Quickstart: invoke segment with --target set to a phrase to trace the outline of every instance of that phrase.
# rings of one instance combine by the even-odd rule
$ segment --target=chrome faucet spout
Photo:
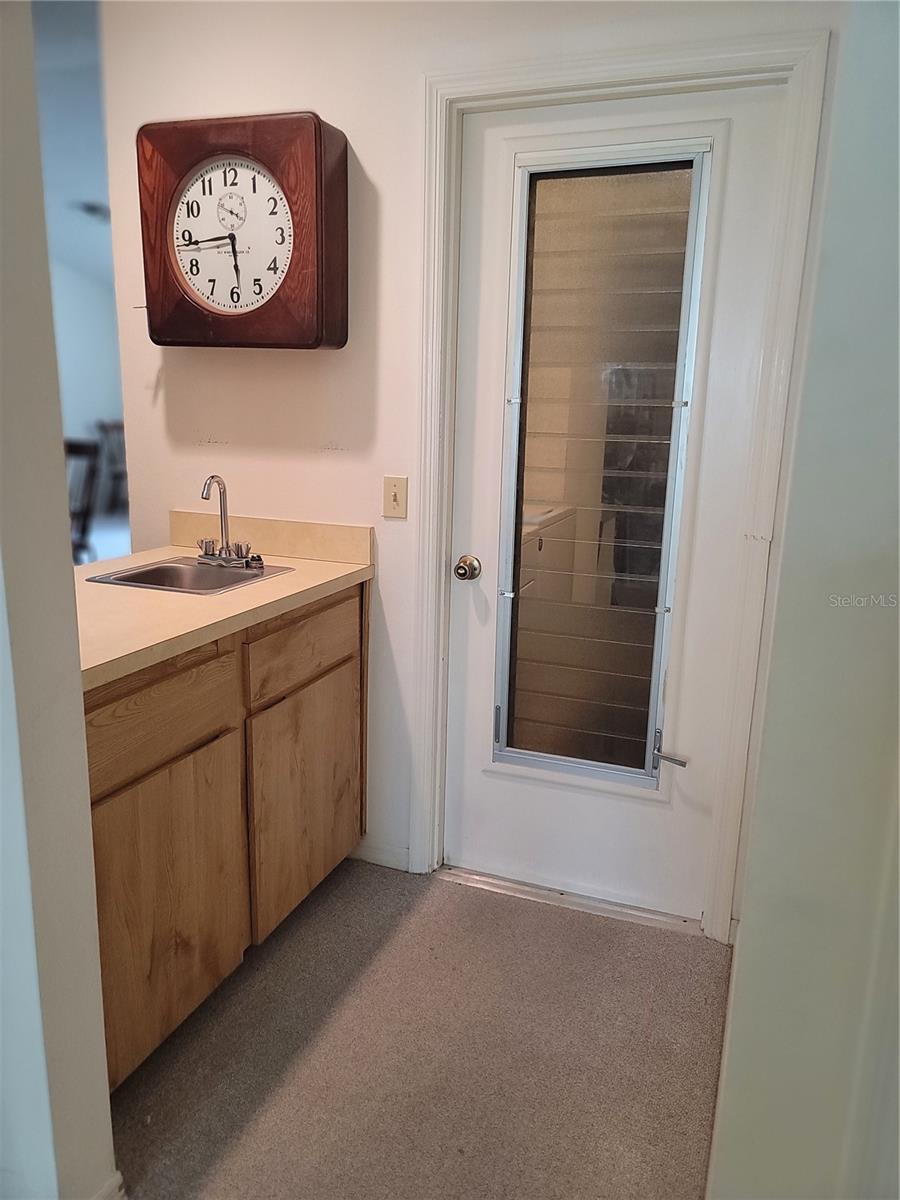
[[[231,554],[227,500],[227,492],[224,480],[218,474],[213,474],[206,479],[201,492],[201,499],[209,500],[213,483],[218,486],[219,492],[220,524],[221,543],[220,554],[226,557]]]

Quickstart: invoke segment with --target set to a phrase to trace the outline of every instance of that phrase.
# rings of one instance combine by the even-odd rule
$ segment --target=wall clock
[[[311,112],[265,116],[177,121],[144,125],[137,134],[137,151],[148,326],[151,339],[161,345],[276,347],[302,349],[345,345],[347,338],[347,143],[345,135]]]

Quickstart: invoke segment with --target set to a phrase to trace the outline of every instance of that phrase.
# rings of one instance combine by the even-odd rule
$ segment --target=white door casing
[[[732,535],[726,573],[738,597],[737,607],[701,608],[715,599],[698,588],[699,604],[680,605],[681,626],[673,627],[666,739],[680,751],[684,705],[672,701],[685,688],[696,653],[685,653],[700,629],[716,661],[728,659],[732,675],[742,683],[724,704],[718,696],[705,721],[695,714],[692,724],[721,745],[716,759],[688,750],[703,778],[689,787],[663,768],[661,798],[626,786],[604,800],[637,816],[617,829],[616,855],[630,860],[638,857],[647,813],[680,811],[686,823],[678,839],[689,845],[700,826],[709,849],[705,870],[668,861],[661,853],[637,891],[617,876],[598,881],[593,865],[563,879],[569,888],[671,911],[705,909],[705,927],[711,935],[727,941],[750,716],[784,413],[818,122],[825,45],[822,38],[793,38],[777,47],[704,48],[675,62],[650,55],[641,64],[646,92],[653,94],[669,70],[681,78],[666,87],[668,99],[607,104],[603,138],[597,139],[596,118],[581,112],[581,146],[622,144],[625,130],[641,130],[636,140],[707,137],[713,140],[710,217],[704,247],[718,256],[717,227],[723,212],[724,140],[743,121],[750,137],[747,113],[765,108],[764,92],[779,109],[776,132],[768,134],[769,161],[774,165],[765,235],[755,230],[771,251],[764,271],[756,264],[747,290],[757,314],[728,353],[743,389],[739,420],[710,429],[703,392],[695,393],[678,577],[689,580],[692,555],[707,556],[725,527]],[[423,552],[419,666],[424,698],[418,774],[422,789],[411,818],[411,868],[428,869],[441,860],[442,712],[446,662],[438,650],[445,637],[450,556],[445,485],[449,482],[449,447],[435,435],[452,427],[455,380],[448,350],[458,307],[450,268],[456,259],[458,213],[453,207],[453,181],[460,179],[460,125],[466,108],[498,109],[500,82],[482,78],[433,82],[430,92],[430,123],[435,161],[448,169],[431,174],[426,376],[428,404],[423,445]],[[510,71],[504,94],[524,97],[530,91],[559,100],[560,79],[587,75],[585,64],[564,64],[527,87],[524,72]],[[616,77],[627,78],[629,94],[637,90],[638,66],[620,60],[593,65],[595,84],[583,84],[583,92],[616,98],[625,90]],[[515,788],[516,802],[499,819],[510,857],[532,854],[527,845],[515,846],[525,797],[547,782],[531,770],[528,782]],[[571,780],[564,785],[566,812],[575,827],[597,815],[596,784]],[[694,493],[716,494],[716,470],[728,472],[732,500],[695,526]],[[490,763],[490,706],[494,699],[483,689],[487,721],[479,721],[478,772],[496,784],[499,767]],[[713,321],[712,288],[707,274],[699,324],[698,359],[712,346]],[[578,124],[578,107],[547,114],[547,128]],[[742,213],[739,189],[730,220],[758,223],[758,205]],[[745,477],[735,482],[728,436],[742,453]],[[452,551],[472,550],[496,561],[496,532],[491,547],[453,544]],[[465,736],[450,758],[451,775],[471,749]],[[735,241],[733,232],[722,242],[722,272]],[[478,500],[496,518],[498,496]],[[479,431],[478,441],[489,455],[492,435]],[[509,256],[509,247],[494,240],[489,250]],[[504,874],[502,859],[479,867]],[[720,451],[699,453],[709,436]],[[563,861],[574,847],[558,846]],[[493,632],[493,616],[480,624]],[[448,846],[459,830],[448,829]],[[722,87],[707,87],[712,75]],[[502,382],[497,398],[502,418]]]

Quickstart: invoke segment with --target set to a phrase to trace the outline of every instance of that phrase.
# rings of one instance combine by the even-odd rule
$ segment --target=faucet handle
[[[216,556],[218,544],[216,538],[199,538],[196,543],[202,555],[207,556]]]
[[[231,544],[235,556],[239,558],[245,559],[250,557],[251,543],[244,541],[237,541]]]

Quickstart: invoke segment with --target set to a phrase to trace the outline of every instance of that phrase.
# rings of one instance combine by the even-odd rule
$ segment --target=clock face
[[[257,308],[269,301],[283,282],[290,262],[293,244],[293,226],[289,206],[281,188],[266,168],[248,157],[232,155],[213,158],[196,167],[174,198],[170,221],[171,256],[178,279],[192,299],[208,309],[225,314],[243,313]]]

